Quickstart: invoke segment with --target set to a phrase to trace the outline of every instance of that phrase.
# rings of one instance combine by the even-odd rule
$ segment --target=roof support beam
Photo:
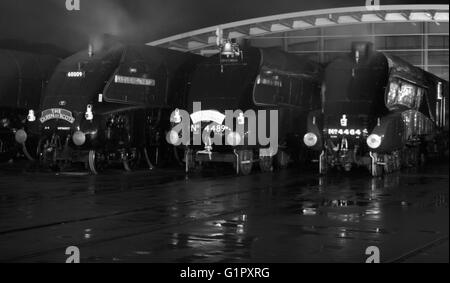
[[[335,14],[329,14],[328,16],[328,20],[336,24],[339,24],[339,16]]]
[[[350,17],[358,21],[359,22],[361,22],[362,21],[363,13],[353,13],[349,15]]]
[[[385,21],[386,19],[387,12],[383,11],[379,11],[375,13],[376,16],[382,20]]]
[[[191,41],[195,41],[203,44],[208,44],[208,37],[205,35],[199,35],[191,37]]]
[[[258,28],[266,31],[269,32],[271,31],[271,26],[273,26],[269,23],[257,23],[259,24],[254,25]]]
[[[303,17],[305,18],[301,18],[300,20],[312,26],[315,26],[316,24],[316,18],[314,17]]]
[[[233,31],[235,31],[242,34],[246,36],[250,35],[250,27],[248,26],[242,26],[240,27],[235,27],[230,30],[230,32]]]
[[[169,48],[173,48],[177,49],[188,50],[188,48],[187,43],[183,42],[183,43],[177,41],[173,41],[169,43]]]
[[[399,13],[407,20],[409,21],[410,19],[411,13],[410,11],[407,11]]]
[[[277,23],[281,25],[286,27],[287,28],[292,29],[293,27],[294,21],[292,20],[279,20]]]

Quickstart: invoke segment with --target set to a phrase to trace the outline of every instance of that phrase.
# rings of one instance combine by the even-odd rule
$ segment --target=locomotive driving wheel
[[[90,150],[88,154],[88,162],[89,168],[92,174],[97,175],[101,172],[103,171],[105,164],[105,160],[104,156],[101,152],[94,150]]]
[[[253,168],[253,151],[251,150],[238,150],[237,153],[237,163],[239,170],[239,174],[243,175],[245,176],[250,174]]]

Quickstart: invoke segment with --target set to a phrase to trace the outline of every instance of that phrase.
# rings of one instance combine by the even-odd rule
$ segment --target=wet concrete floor
[[[181,168],[125,173],[119,170],[111,170],[99,176],[73,172],[67,173],[38,172],[23,169],[23,163],[0,164],[0,262],[66,262],[66,247],[75,246],[80,249],[81,262],[364,262],[368,256],[365,252],[368,246],[377,246],[380,251],[381,262],[449,262],[448,235],[449,231],[448,186],[449,182],[448,163],[441,163],[394,173],[381,178],[372,178],[364,170],[348,173],[334,172],[322,178],[312,169],[293,168],[268,174],[257,173],[243,177],[235,177],[231,169],[214,168],[186,177]]]

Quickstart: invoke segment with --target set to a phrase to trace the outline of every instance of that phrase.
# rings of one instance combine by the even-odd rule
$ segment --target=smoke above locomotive
[[[448,114],[445,110],[448,106],[448,82],[441,79],[394,56],[374,51],[371,43],[363,42],[355,42],[352,46],[352,52],[348,55],[337,58],[329,63],[325,70],[322,94],[323,107],[321,112],[309,113],[308,133],[304,138],[304,144],[320,152],[320,172],[325,173],[329,167],[337,167],[349,170],[355,165],[368,167],[374,176],[399,169],[403,165],[417,162],[424,148],[429,146],[438,147],[437,138],[443,130],[448,132]]]
[[[41,96],[52,72],[60,60],[52,55],[45,55],[2,49],[0,52],[0,160],[7,160],[15,157],[20,150],[15,142],[14,137],[16,132],[24,127],[28,109],[35,108],[39,106]]]
[[[286,167],[290,156],[297,156],[302,145],[301,139],[306,128],[306,114],[313,109],[320,108],[320,90],[321,68],[318,63],[272,48],[248,48],[240,49],[229,42],[222,47],[221,53],[204,60],[196,69],[187,101],[188,109],[172,113],[173,129],[168,137],[169,142],[175,145],[183,144],[185,149],[186,171],[200,163],[213,162],[232,162],[238,174],[250,174],[254,162],[259,162],[263,171],[272,170],[274,158],[280,167]]]
[[[65,59],[57,68],[50,81],[39,111],[34,111],[37,117],[29,117],[30,131],[38,140],[37,158],[44,164],[58,170],[70,163],[79,162],[85,163],[94,174],[106,166],[117,162],[122,163],[126,170],[131,170],[140,164],[144,156],[147,165],[153,167],[152,157],[164,141],[160,136],[164,136],[163,132],[169,124],[167,116],[163,112],[181,106],[188,86],[188,75],[198,56],[166,49],[141,45],[126,45],[116,42],[104,42],[100,48],[91,47]]]

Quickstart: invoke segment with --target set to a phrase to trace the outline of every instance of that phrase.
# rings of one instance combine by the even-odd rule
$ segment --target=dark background
[[[183,32],[239,20],[276,14],[306,10],[365,5],[366,0],[347,0],[343,1],[317,0],[81,0],[81,11],[67,11],[65,7],[65,0],[0,0],[0,47],[19,45],[24,41],[56,45],[70,52],[78,50],[86,47],[90,37],[105,33],[114,35],[131,42],[147,42]],[[447,0],[418,1],[414,0],[381,0],[381,5],[408,4],[448,4]]]

